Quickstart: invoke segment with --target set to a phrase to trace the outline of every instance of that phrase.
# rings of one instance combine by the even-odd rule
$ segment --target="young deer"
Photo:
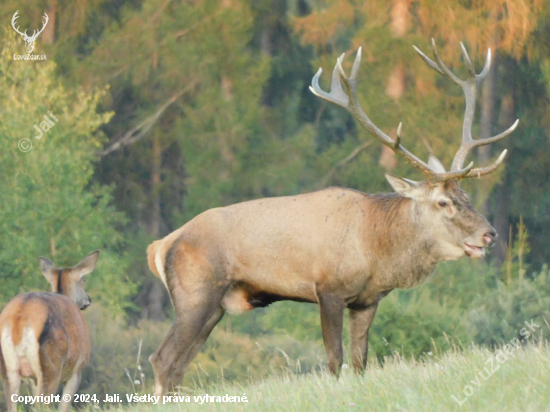
[[[84,310],[92,303],[84,288],[85,283],[83,276],[92,272],[98,260],[98,249],[75,266],[67,268],[55,268],[50,260],[39,257],[42,272],[52,288],[52,293],[40,292],[19,295],[9,302],[0,315],[0,366],[8,408],[8,412],[15,412],[17,404],[15,400],[19,392],[21,378],[30,378],[34,396],[55,394],[60,382],[64,384],[63,395],[70,395],[71,401],[79,385],[82,370],[89,360],[90,346],[88,331],[80,310]],[[61,401],[60,411],[70,411],[71,402]]]

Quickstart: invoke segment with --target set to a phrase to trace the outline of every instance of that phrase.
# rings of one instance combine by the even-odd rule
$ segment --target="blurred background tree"
[[[105,135],[97,130],[110,120],[111,113],[97,114],[96,107],[104,92],[100,90],[87,92],[79,88],[68,90],[55,75],[55,63],[47,61],[40,65],[20,65],[11,59],[13,52],[20,44],[15,34],[4,30],[1,34],[2,40],[0,66],[0,140],[4,149],[0,153],[2,176],[0,187],[0,240],[3,246],[0,250],[1,279],[0,302],[5,303],[20,291],[50,289],[39,268],[38,256],[47,256],[59,267],[74,265],[95,249],[102,249],[101,260],[94,274],[90,276],[90,294],[119,312],[129,309],[128,297],[135,292],[135,282],[127,275],[128,260],[124,252],[124,237],[121,233],[127,221],[121,212],[116,212],[112,204],[111,188],[93,182],[95,151],[99,150],[106,141]],[[58,121],[39,139],[34,138],[39,134],[32,125],[40,125],[50,113]]]

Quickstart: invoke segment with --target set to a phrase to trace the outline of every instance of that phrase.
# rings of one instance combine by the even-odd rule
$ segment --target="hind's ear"
[[[72,268],[71,275],[72,277],[76,277],[78,279],[90,273],[94,270],[97,263],[100,251],[97,250],[87,256],[80,262],[76,266]]]
[[[39,257],[39,261],[42,272],[44,276],[51,285],[53,285],[57,283],[57,271],[54,269],[53,262],[48,259],[43,257]]]

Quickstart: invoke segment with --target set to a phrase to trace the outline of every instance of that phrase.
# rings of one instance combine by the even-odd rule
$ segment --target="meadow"
[[[348,368],[344,370],[338,382],[324,370],[300,376],[289,369],[254,383],[240,384],[219,382],[194,389],[184,388],[180,395],[189,397],[187,402],[168,402],[163,405],[161,399],[158,406],[147,403],[135,403],[109,410],[140,412],[157,410],[176,411],[286,411],[410,411],[507,411],[538,412],[550,410],[549,378],[550,374],[550,349],[547,345],[533,344],[514,351],[508,359],[495,357],[499,352],[475,346],[464,350],[453,350],[440,354],[429,353],[418,359],[406,360],[398,355],[386,359],[383,366],[377,362],[371,362],[364,376],[357,376]],[[204,394],[212,396],[246,396],[247,402],[232,403],[222,402],[204,402]]]

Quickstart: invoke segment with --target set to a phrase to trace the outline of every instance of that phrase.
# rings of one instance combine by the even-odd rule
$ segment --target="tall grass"
[[[489,359],[494,359],[494,352],[484,348],[474,347],[464,350],[427,355],[415,360],[406,360],[397,355],[386,360],[383,367],[376,362],[371,364],[364,376],[357,376],[348,369],[344,369],[340,379],[336,380],[324,371],[301,375],[290,372],[273,375],[258,382],[243,385],[221,382],[200,387],[185,393],[190,396],[190,402],[171,403],[156,405],[135,403],[117,410],[136,412],[153,410],[182,411],[285,411],[409,411],[473,411],[477,412],[510,411],[533,412],[550,411],[550,348],[544,345],[532,345],[519,349],[501,364],[495,361],[493,366],[489,366]],[[193,396],[202,396],[207,393],[211,395],[247,396],[248,403],[233,403],[211,402],[200,404],[193,401]],[[468,384],[474,391],[468,396],[464,395],[464,388]],[[451,396],[465,402],[460,406]],[[480,377],[480,371],[487,379]],[[488,374],[492,367],[494,373]]]

